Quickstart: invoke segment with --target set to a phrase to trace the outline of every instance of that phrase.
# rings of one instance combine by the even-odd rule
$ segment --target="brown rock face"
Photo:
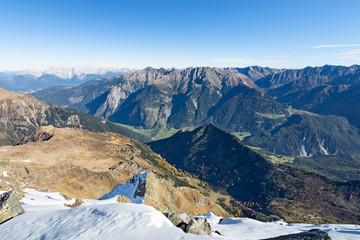
[[[159,177],[152,173],[150,173],[147,180],[145,204],[153,206],[157,209],[162,212],[172,212],[174,213],[185,212],[196,215],[202,214],[206,214],[210,209],[216,215],[220,216],[224,216],[229,215],[224,209],[200,193],[198,190],[187,187],[182,187],[174,188],[170,182],[165,179]]]
[[[6,192],[0,195],[0,224],[23,213],[24,213],[24,211],[18,199],[16,192],[12,190],[8,191],[10,192]]]

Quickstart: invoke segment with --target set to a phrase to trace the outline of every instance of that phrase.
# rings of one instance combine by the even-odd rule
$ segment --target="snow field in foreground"
[[[105,200],[85,200],[81,206],[72,209],[64,206],[64,202],[71,205],[75,200],[66,200],[58,193],[41,192],[31,189],[25,189],[25,196],[22,200],[25,213],[0,225],[0,239],[116,239],[144,239],[148,240],[157,239],[261,239],[306,231],[316,228],[326,231],[335,240],[351,240],[360,239],[360,226],[354,225],[329,224],[325,225],[297,224],[288,224],[282,221],[265,223],[246,218],[227,218],[218,223],[221,218],[210,213],[203,215],[211,225],[213,231],[217,230],[226,237],[221,237],[213,232],[213,237],[188,234],[177,228],[160,212],[149,206],[140,204],[116,203],[116,197]]]

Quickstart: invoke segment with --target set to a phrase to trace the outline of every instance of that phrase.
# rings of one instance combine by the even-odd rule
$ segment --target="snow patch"
[[[4,177],[8,177],[9,176],[7,172],[5,171],[3,171],[2,176]]]
[[[312,153],[308,154],[305,149],[305,147],[303,144],[299,150],[299,153],[301,157],[312,157],[313,156]]]
[[[146,183],[148,175],[150,171],[146,172],[142,172],[136,175],[126,183],[121,185],[116,186],[111,192],[105,195],[101,198],[98,200],[104,200],[114,198],[120,195],[126,196],[130,199],[132,203],[143,204],[146,196]]]
[[[19,161],[22,162],[32,162],[32,160],[28,159],[23,160],[17,159],[11,159],[8,161],[15,162]]]
[[[306,150],[305,151],[305,147],[306,146],[302,145],[300,150],[299,151],[300,156],[303,157],[307,157],[308,156]]]
[[[319,147],[321,150],[325,155],[329,155],[328,151],[324,146],[324,140],[320,141],[317,137],[317,139],[319,146]]]

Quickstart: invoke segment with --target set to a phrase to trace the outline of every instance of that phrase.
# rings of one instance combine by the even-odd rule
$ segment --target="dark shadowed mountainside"
[[[260,147],[272,153],[276,154],[297,156],[301,156],[305,157],[321,155],[339,155],[360,153],[360,140],[359,129],[349,124],[349,123],[345,118],[337,116],[326,116],[310,114],[294,114],[283,124],[278,126],[271,130],[271,131],[253,135],[244,139],[244,142],[249,145]]]
[[[259,210],[267,214],[276,214],[287,221],[334,222],[359,222],[360,196],[359,182],[343,182],[333,181],[319,175],[283,165],[276,165],[268,161],[261,155],[247,147],[232,135],[210,124],[192,131],[180,132],[169,138],[150,143],[152,149],[163,156],[170,163],[179,168],[197,175],[199,179],[204,180],[216,186],[226,189],[228,193],[240,201],[250,203]],[[310,216],[318,215],[316,219]]]

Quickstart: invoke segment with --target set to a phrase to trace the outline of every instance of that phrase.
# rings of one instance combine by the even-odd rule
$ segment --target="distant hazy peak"
[[[123,68],[77,68],[57,67],[49,67],[49,68],[43,71],[39,70],[31,70],[9,71],[4,72],[10,75],[23,75],[32,76],[38,78],[45,75],[54,75],[60,78],[65,79],[70,79],[74,77],[76,77],[79,79],[84,79],[86,76],[91,74],[96,75],[105,75],[109,73],[128,73],[132,71],[133,71],[133,69]]]

